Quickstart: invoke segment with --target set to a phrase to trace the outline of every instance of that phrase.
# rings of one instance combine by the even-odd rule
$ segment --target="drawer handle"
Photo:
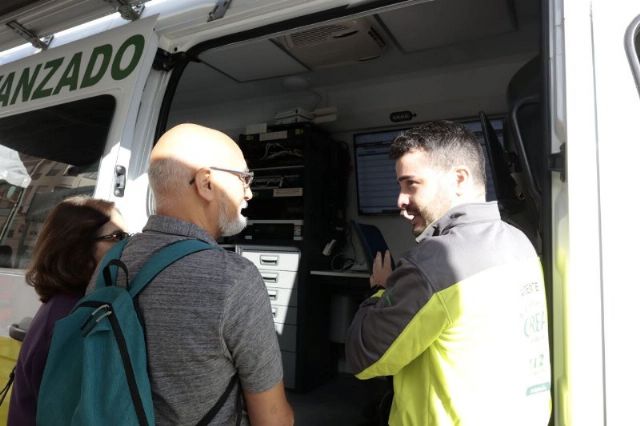
[[[274,319],[277,315],[277,308],[273,308],[272,306],[272,313]]]
[[[266,283],[277,283],[278,281],[278,274],[276,273],[261,273],[263,280]]]
[[[260,264],[263,265],[273,266],[277,266],[279,262],[279,256],[275,255],[260,255]]]
[[[277,295],[278,291],[276,290],[268,290],[268,294],[270,299],[272,300],[276,300],[277,299]]]

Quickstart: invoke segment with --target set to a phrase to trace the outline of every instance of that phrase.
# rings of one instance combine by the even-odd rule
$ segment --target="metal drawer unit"
[[[271,307],[275,326],[282,355],[284,374],[284,383],[287,388],[294,388],[296,383],[297,343],[298,304],[297,277],[300,258],[300,253],[298,248],[258,246],[248,246],[242,245],[237,248],[239,253],[256,265],[264,281],[271,303]]]

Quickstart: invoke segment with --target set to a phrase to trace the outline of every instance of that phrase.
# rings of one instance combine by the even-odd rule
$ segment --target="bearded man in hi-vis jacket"
[[[394,396],[389,419],[391,426],[466,425],[547,425],[551,411],[550,368],[545,290],[540,262],[534,247],[522,232],[501,220],[497,202],[485,202],[485,159],[482,147],[471,132],[461,124],[438,120],[407,131],[393,141],[390,154],[396,161],[397,180],[400,186],[398,203],[402,216],[410,221],[418,244],[403,257],[395,270],[391,271],[389,254],[377,255],[371,278],[374,294],[362,303],[349,329],[346,344],[347,362],[360,379],[393,375]]]

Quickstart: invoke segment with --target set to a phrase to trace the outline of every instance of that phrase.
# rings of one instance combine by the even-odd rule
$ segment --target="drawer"
[[[300,253],[292,252],[264,251],[253,251],[247,250],[242,252],[242,256],[248,259],[258,267],[258,269],[290,271],[297,271],[300,257]]]
[[[292,289],[295,287],[297,272],[288,271],[284,271],[266,270],[260,269],[260,273],[265,284],[269,288],[277,288]]]
[[[280,350],[283,351],[296,352],[296,339],[297,327],[294,325],[290,325],[279,323],[274,323],[277,334]]]
[[[288,289],[284,288],[278,288],[267,284],[267,289],[268,295],[270,300],[273,305],[292,306],[297,306],[297,290]]]
[[[271,309],[273,317],[274,323],[277,323],[293,325],[297,324],[297,308],[293,307],[277,305],[271,304]]]
[[[296,368],[296,355],[294,352],[282,351],[281,352],[283,368],[283,376],[284,386],[291,389],[295,388]]]

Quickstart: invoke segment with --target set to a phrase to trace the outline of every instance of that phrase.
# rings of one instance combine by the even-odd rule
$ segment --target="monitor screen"
[[[385,130],[367,133],[359,133],[354,135],[354,153],[355,159],[357,192],[359,215],[374,215],[397,214],[399,210],[396,204],[399,188],[396,181],[395,166],[395,161],[389,158],[390,145],[393,141],[404,129]],[[470,120],[455,120],[464,124],[469,130],[475,134],[479,142],[484,146],[485,142],[483,136],[481,124],[479,118]],[[486,199],[492,202],[496,197],[492,173],[487,173]],[[492,118],[490,121],[501,144],[503,137],[503,118]],[[490,171],[490,164],[486,158],[486,169]]]
[[[359,214],[395,214],[399,211],[396,204],[398,193],[398,186],[396,182],[395,161],[389,158],[390,145],[403,129],[379,132],[358,134],[354,135],[354,154],[355,158],[357,193],[359,210]]]

